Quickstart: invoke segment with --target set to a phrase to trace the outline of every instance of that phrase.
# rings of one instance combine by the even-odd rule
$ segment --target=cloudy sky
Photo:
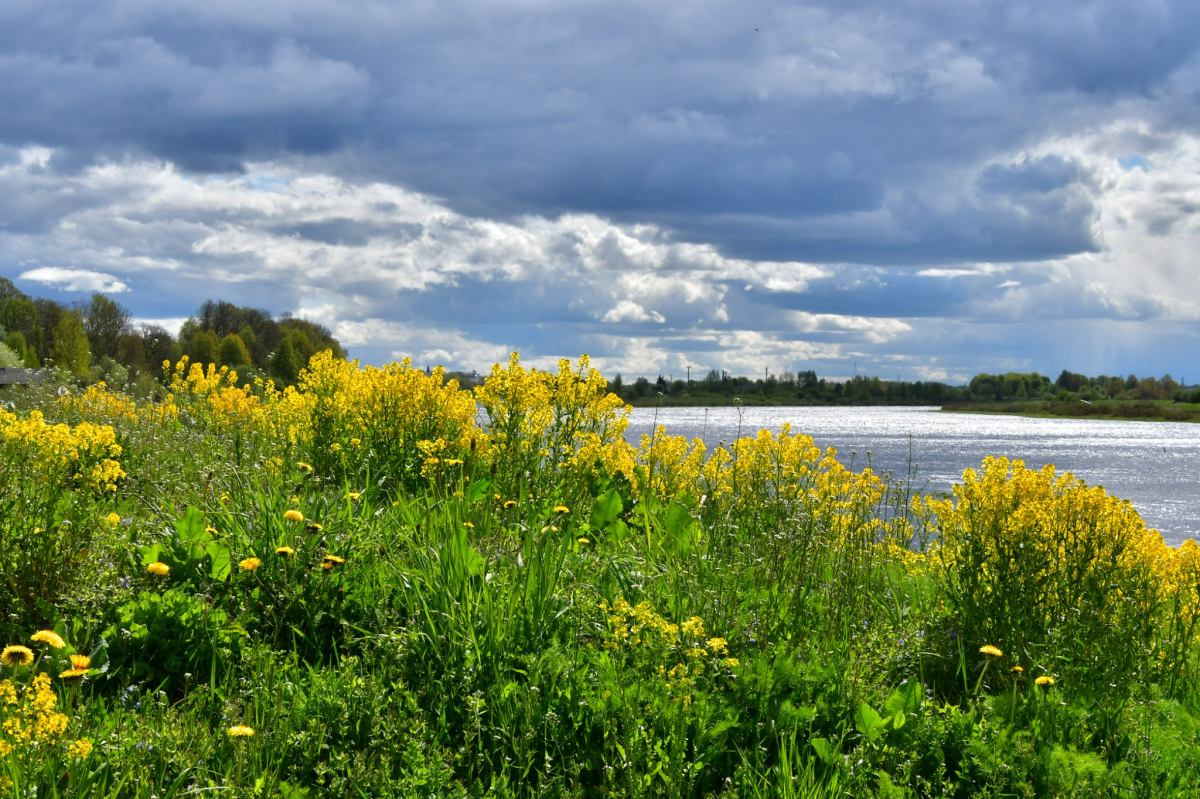
[[[482,370],[514,348],[536,364],[586,352],[610,375],[813,369],[829,377],[859,373],[956,381],[983,370],[1159,374],[1200,380],[1200,246],[1200,5],[1193,0],[1058,2],[931,0],[845,0],[824,3],[471,0],[188,0],[5,0],[0,14],[0,272],[27,292],[70,302],[104,290],[144,320],[181,321],[206,297],[299,314],[327,324],[361,360],[377,363],[409,355],[419,362]]]

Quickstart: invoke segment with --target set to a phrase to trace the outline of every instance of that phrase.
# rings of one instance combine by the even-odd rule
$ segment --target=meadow
[[[515,355],[472,391],[404,363],[374,369],[319,353],[287,391],[184,361],[166,366],[162,389],[140,398],[103,385],[44,384],[0,394],[0,796],[33,797],[321,796],[778,797],[1156,797],[1200,795],[1200,547],[1169,548],[1129,504],[1071,476],[996,457],[965,473],[951,496],[920,496],[910,480],[849,469],[798,431],[766,431],[711,450],[660,428],[635,448],[623,440],[630,410],[584,358],[549,372],[526,369]]]

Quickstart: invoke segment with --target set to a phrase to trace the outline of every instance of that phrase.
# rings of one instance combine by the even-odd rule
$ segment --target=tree
[[[88,377],[91,360],[91,352],[88,338],[84,329],[82,314],[75,311],[66,311],[53,330],[51,341],[51,356],[58,367],[68,370],[77,377]]]
[[[201,330],[192,335],[188,343],[187,353],[191,361],[204,366],[217,361],[218,353],[218,341],[216,336],[211,330]]]
[[[22,358],[3,342],[0,342],[0,369],[22,368],[23,363]]]
[[[298,331],[291,331],[282,340],[273,360],[273,373],[286,384],[290,385],[295,383],[301,370],[307,365],[308,359],[306,352],[308,345],[308,341],[304,334]]]
[[[131,317],[130,312],[122,305],[97,292],[93,293],[83,313],[83,323],[93,354],[98,357],[116,358],[119,353],[120,338],[132,332]]]
[[[174,336],[167,330],[159,325],[149,324],[143,324],[140,330],[146,361],[151,370],[159,370],[166,361],[173,363],[178,361],[182,355],[182,351]]]
[[[234,370],[251,364],[251,356],[241,337],[237,334],[231,333],[223,338],[220,343],[218,353],[218,364]]]

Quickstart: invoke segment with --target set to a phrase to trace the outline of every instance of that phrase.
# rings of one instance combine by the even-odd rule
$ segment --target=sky
[[[846,0],[825,3],[472,0],[191,0],[5,0],[0,15],[0,271],[28,293],[71,303],[103,290],[144,321],[176,326],[210,297],[324,323],[365,364],[400,359],[482,372],[514,350],[533,366],[587,353],[605,374],[694,377],[713,368],[748,374],[811,369],[831,379],[856,374],[960,382],[981,371],[1162,375],[1200,381],[1200,62],[1200,5],[1194,1]]]

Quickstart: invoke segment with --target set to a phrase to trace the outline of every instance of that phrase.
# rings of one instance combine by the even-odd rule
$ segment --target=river
[[[1049,463],[1134,504],[1148,525],[1159,530],[1171,546],[1200,535],[1200,424],[1089,419],[1056,419],[940,412],[937,407],[824,407],[742,408],[717,407],[713,408],[639,408],[634,410],[626,438],[636,446],[642,434],[650,432],[656,420],[674,435],[703,438],[709,447],[757,432],[761,428],[777,429],[783,423],[791,423],[793,432],[809,434],[820,447],[836,446],[840,460],[859,469],[869,465],[877,471],[891,470],[903,478],[911,460],[917,468],[917,485],[928,491],[948,491],[967,467],[978,467],[985,456],[994,455],[1023,459],[1030,469]]]

